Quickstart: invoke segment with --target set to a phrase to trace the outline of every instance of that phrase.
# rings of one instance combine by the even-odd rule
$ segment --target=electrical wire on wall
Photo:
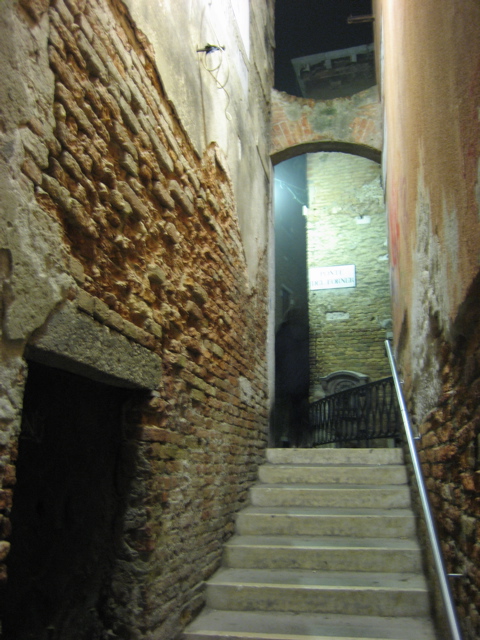
[[[228,110],[230,102],[230,95],[226,88],[230,74],[230,69],[225,54],[225,46],[220,45],[218,37],[212,24],[208,20],[210,29],[214,36],[214,40],[215,44],[208,43],[202,48],[197,48],[197,54],[202,54],[202,65],[207,72],[212,76],[216,83],[217,89],[224,91],[227,99],[225,110],[225,116],[231,122],[232,117]],[[215,60],[215,56],[219,56],[218,63],[209,64],[209,58]],[[209,0],[209,7],[211,7],[212,2]]]

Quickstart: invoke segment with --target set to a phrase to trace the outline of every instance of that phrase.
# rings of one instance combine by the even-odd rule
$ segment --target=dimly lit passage
[[[7,640],[197,640],[201,638],[387,638],[394,640],[438,640],[442,608],[427,584],[402,455],[390,423],[392,400],[383,339],[390,338],[411,418],[421,437],[416,441],[442,547],[465,640],[480,639],[480,440],[480,119],[480,1],[467,0],[11,0],[0,8],[0,588],[5,616],[0,631]],[[85,380],[40,367],[38,362],[92,378]],[[295,171],[287,176],[282,163],[291,160]],[[130,389],[103,387],[90,379]],[[285,213],[272,211],[284,199]]]

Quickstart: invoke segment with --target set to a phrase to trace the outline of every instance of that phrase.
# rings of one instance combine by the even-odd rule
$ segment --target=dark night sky
[[[299,90],[290,60],[297,57],[371,43],[373,39],[371,23],[349,25],[346,18],[350,15],[363,15],[371,13],[371,0],[276,0],[275,18],[276,22],[275,88],[299,96]]]

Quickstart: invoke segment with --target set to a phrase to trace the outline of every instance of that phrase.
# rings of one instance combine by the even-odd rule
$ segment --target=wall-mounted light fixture
[[[197,49],[197,53],[204,53],[209,54],[216,51],[223,51],[225,50],[225,46],[219,45],[214,45],[207,43],[204,48],[200,49]]]

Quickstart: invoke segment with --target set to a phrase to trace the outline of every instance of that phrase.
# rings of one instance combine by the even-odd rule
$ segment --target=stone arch
[[[325,151],[346,153],[363,157],[378,163],[381,163],[381,151],[366,145],[356,144],[345,142],[325,142],[320,141],[316,142],[307,142],[289,147],[272,154],[271,159],[274,166],[291,158],[307,153],[312,153]]]
[[[326,151],[339,151],[362,156],[380,163],[382,144],[381,107],[376,86],[350,97],[324,101],[300,98],[273,90],[272,99],[271,157],[273,165],[306,152]]]

